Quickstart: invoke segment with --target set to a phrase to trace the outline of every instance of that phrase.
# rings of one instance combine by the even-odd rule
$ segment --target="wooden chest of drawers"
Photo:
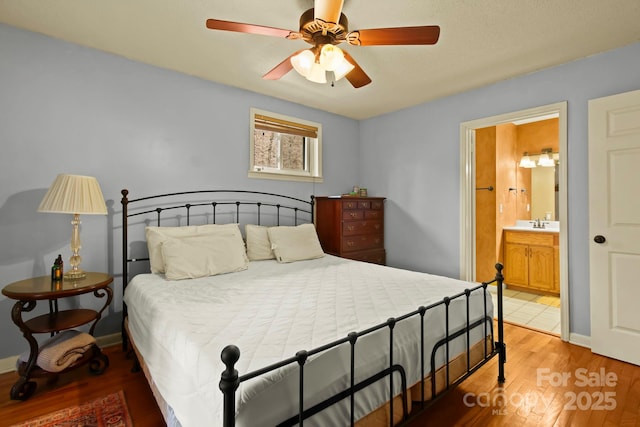
[[[385,264],[386,258],[384,246],[384,197],[315,197],[315,222],[318,235],[324,251],[330,254],[352,259],[380,264]]]

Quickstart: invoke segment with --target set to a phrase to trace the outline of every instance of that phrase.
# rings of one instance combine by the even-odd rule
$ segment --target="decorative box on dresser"
[[[384,197],[327,197],[321,196],[315,198],[315,222],[317,231],[323,250],[327,253],[341,257],[384,265],[386,261],[386,255],[384,247]]]

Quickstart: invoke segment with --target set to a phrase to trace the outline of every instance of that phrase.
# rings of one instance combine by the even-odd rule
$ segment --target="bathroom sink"
[[[507,226],[503,227],[504,230],[521,231],[547,232],[559,232],[559,221],[540,221],[544,226],[544,228],[537,228],[533,226],[535,221],[523,220],[517,220],[515,225],[511,226]]]

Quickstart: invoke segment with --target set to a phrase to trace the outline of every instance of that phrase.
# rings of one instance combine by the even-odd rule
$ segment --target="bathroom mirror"
[[[530,169],[531,177],[531,187],[529,191],[530,214],[530,218],[518,218],[521,219],[535,219],[537,218],[558,221],[558,194],[557,190],[558,176],[557,165],[553,167],[538,167]]]

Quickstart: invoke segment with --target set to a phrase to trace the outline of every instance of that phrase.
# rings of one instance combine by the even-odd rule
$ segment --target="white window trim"
[[[288,116],[254,108],[250,108],[250,151],[249,160],[250,162],[248,174],[249,178],[281,180],[319,183],[323,183],[322,168],[322,124]],[[256,114],[294,122],[317,128],[317,138],[308,141],[308,155],[309,171],[298,171],[282,169],[269,168],[257,169],[254,163],[254,144],[255,118]]]

